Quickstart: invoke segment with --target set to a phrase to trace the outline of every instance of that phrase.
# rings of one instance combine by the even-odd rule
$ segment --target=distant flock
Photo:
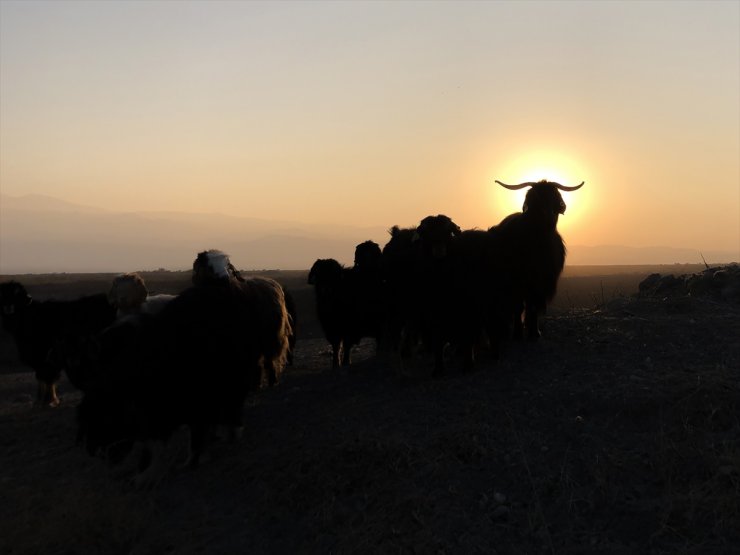
[[[83,396],[77,408],[78,440],[92,454],[102,454],[112,462],[121,462],[139,445],[141,456],[137,484],[149,484],[161,470],[155,452],[181,425],[190,430],[189,465],[196,466],[214,429],[225,429],[232,439],[240,435],[247,393],[277,384],[284,367],[293,361],[299,320],[291,294],[275,280],[263,277],[243,278],[221,250],[199,252],[193,264],[192,286],[178,295],[149,295],[143,279],[134,273],[116,276],[108,294],[91,295],[72,301],[35,301],[16,280],[0,284],[3,327],[15,338],[21,362],[34,369],[38,383],[37,404],[58,406],[56,384],[63,372]],[[547,180],[510,185],[496,182],[509,190],[528,188],[522,212],[512,214],[489,230],[463,230],[445,215],[428,216],[413,228],[391,227],[390,239],[383,248],[370,240],[356,246],[353,266],[347,269],[333,259],[316,259],[307,280],[315,289],[317,316],[332,351],[332,367],[351,364],[351,349],[365,337],[376,338],[378,355],[397,355],[402,364],[412,363],[422,351],[433,356],[432,376],[444,374],[453,358],[466,373],[474,367],[476,356],[484,350],[497,359],[501,340],[540,337],[538,318],[554,295],[567,252],[555,225],[566,208],[559,191],[576,191],[584,183],[570,188]]]

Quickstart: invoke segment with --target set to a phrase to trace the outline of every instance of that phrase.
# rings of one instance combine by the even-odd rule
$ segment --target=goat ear
[[[421,237],[418,231],[414,231],[414,233],[412,237],[412,243],[417,243],[421,238]]]
[[[523,204],[522,211],[523,212],[527,212],[528,208],[528,202],[525,200]]]
[[[235,267],[232,263],[228,263],[228,269],[231,274],[236,280],[241,282],[245,281],[245,280],[241,274]]]

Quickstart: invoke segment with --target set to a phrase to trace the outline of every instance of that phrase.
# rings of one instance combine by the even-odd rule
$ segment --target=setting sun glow
[[[590,195],[586,191],[589,186],[588,171],[582,163],[571,156],[552,150],[531,150],[530,152],[512,157],[509,164],[496,170],[501,174],[490,177],[492,192],[492,210],[496,216],[500,216],[499,220],[511,213],[521,211],[528,188],[511,192],[494,183],[496,179],[508,184],[516,184],[524,182],[537,182],[543,180],[559,183],[566,186],[575,186],[585,181],[583,188],[573,192],[560,191],[567,208],[565,213],[559,220],[559,227],[567,228],[573,226],[587,209],[587,200]]]

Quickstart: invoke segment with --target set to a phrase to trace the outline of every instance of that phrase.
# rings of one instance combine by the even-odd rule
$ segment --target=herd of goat
[[[196,465],[211,432],[220,426],[233,437],[240,433],[244,403],[249,392],[276,384],[285,365],[291,363],[296,341],[297,315],[292,297],[277,281],[263,277],[243,278],[222,251],[212,250],[199,253],[193,264],[192,286],[178,295],[150,295],[139,274],[125,274],[115,278],[109,293],[89,296],[73,301],[34,301],[20,282],[12,281],[0,284],[3,326],[15,339],[21,361],[36,371],[39,404],[58,405],[56,385],[63,371],[83,396],[77,408],[78,439],[91,454],[102,453],[112,462],[124,460],[136,445],[161,445],[183,424],[190,431],[190,465]],[[555,225],[566,207],[559,192],[580,189],[542,180],[514,185],[499,184],[511,190],[528,188],[522,212],[512,214],[489,230],[463,230],[445,215],[427,216],[414,228],[391,227],[389,242],[382,248],[371,240],[357,245],[353,267],[346,268],[333,259],[316,259],[307,280],[315,288],[317,316],[332,350],[332,366],[349,365],[352,347],[365,337],[376,337],[378,351],[399,353],[402,361],[422,347],[434,355],[434,375],[443,373],[450,346],[461,357],[463,370],[471,370],[478,350],[486,347],[497,358],[499,341],[508,336],[538,338],[538,316],[554,295],[565,258],[565,247]],[[143,449],[140,477],[154,471],[152,447]]]

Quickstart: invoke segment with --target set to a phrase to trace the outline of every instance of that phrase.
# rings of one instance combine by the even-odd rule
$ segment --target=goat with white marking
[[[288,310],[285,291],[277,281],[264,277],[244,278],[231,262],[228,255],[218,250],[209,250],[199,253],[193,264],[192,280],[194,285],[200,287],[213,286],[217,287],[234,286],[241,288],[248,299],[259,325],[256,329],[257,339],[261,352],[261,361],[268,385],[272,386],[276,384],[289,358],[295,343],[295,336],[293,328],[293,318]]]
[[[166,303],[174,299],[175,295],[164,294],[150,295],[143,279],[138,273],[126,273],[115,277],[108,294],[108,299],[112,306],[116,309],[118,318],[136,314],[155,314],[162,310]]]
[[[248,392],[259,389],[262,371],[259,364],[261,354],[257,339],[258,319],[250,298],[239,286],[191,287],[167,304],[158,315],[143,317],[137,320],[125,319],[110,327],[96,339],[98,349],[84,361],[83,399],[78,408],[79,438],[91,454],[102,452],[115,462],[124,458],[137,442],[165,442],[179,426],[185,425],[190,429],[191,447],[189,464],[196,465],[204,449],[209,430],[223,424],[234,430],[241,426],[244,401]],[[144,471],[137,479],[141,484],[149,482],[158,466],[147,459],[142,466]]]

